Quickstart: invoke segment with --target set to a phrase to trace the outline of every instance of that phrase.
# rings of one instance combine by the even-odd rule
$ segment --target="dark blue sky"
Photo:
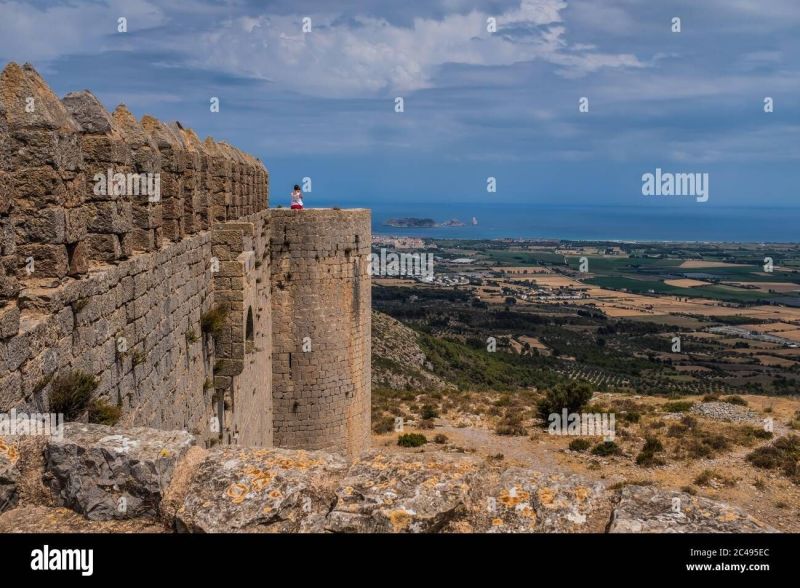
[[[87,87],[110,109],[123,102],[138,116],[150,114],[194,128],[201,135],[224,139],[262,158],[271,172],[273,203],[287,197],[291,185],[308,175],[314,183],[306,204],[458,201],[643,204],[641,175],[660,167],[666,171],[710,173],[710,206],[797,206],[800,202],[800,4],[795,0],[406,0],[399,2],[360,0],[301,0],[210,2],[201,0],[143,1],[0,2],[0,61],[32,62],[59,95]],[[486,177],[497,177],[497,194],[486,193]],[[210,97],[220,98],[220,113],[209,112]],[[579,98],[589,98],[589,113],[578,112]],[[119,17],[127,18],[128,33],[116,32]],[[681,17],[681,33],[671,32],[671,18]],[[766,96],[774,99],[774,113],[762,111]],[[405,112],[395,113],[395,97],[403,97]],[[496,18],[497,32],[487,32],[488,18]],[[303,17],[310,18],[311,32],[303,33]]]

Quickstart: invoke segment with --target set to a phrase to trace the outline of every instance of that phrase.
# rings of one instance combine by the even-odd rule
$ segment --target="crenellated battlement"
[[[32,67],[11,64],[0,74],[0,131],[4,145],[0,184],[4,190],[2,208],[4,239],[1,298],[13,298],[23,280],[86,275],[92,262],[114,262],[131,257],[135,252],[159,250],[164,239],[174,242],[211,227],[212,222],[225,222],[268,208],[268,172],[258,160],[210,137],[203,141],[179,123],[165,124],[147,115],[139,122],[123,104],[110,114],[90,91],[73,92],[59,100]]]

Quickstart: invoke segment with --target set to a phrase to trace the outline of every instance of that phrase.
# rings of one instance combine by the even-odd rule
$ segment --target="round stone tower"
[[[271,276],[272,296],[274,444],[279,447],[336,450],[354,457],[369,446],[370,435],[371,285],[370,274],[371,228],[370,211],[365,209],[307,209],[303,210],[271,209]]]

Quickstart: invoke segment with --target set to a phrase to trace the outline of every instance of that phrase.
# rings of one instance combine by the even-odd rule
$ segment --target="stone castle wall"
[[[354,455],[368,446],[370,414],[370,355],[371,299],[369,258],[371,241],[370,214],[368,210],[305,210],[301,212],[272,209],[271,214],[271,266],[273,301],[273,399],[275,444],[281,447],[343,450]]]
[[[89,91],[72,93],[60,101],[32,68],[9,64],[0,77],[0,143],[3,155],[0,174],[0,225],[3,237],[0,261],[0,411],[19,406],[46,410],[54,376],[75,369],[97,377],[95,398],[123,409],[122,423],[163,428],[180,428],[211,435],[210,420],[221,406],[231,408],[230,390],[216,390],[217,384],[230,386],[242,367],[217,381],[214,365],[229,358],[230,330],[241,323],[230,313],[227,337],[215,338],[202,332],[201,316],[213,308],[231,308],[246,281],[255,299],[257,272],[251,259],[246,270],[241,259],[228,259],[215,244],[229,221],[249,215],[265,224],[268,198],[268,173],[259,161],[211,138],[202,143],[193,132],[177,123],[167,125],[149,116],[139,121],[122,105],[111,115]],[[114,191],[115,174],[149,174],[159,177],[158,193],[143,193],[141,182]],[[260,290],[262,315],[268,322],[268,275],[265,267]],[[267,386],[270,378],[268,334],[260,357]],[[252,444],[271,444],[271,434],[250,433]],[[236,435],[231,416],[223,411],[223,422],[230,422],[229,441]],[[239,237],[237,256],[253,244]]]
[[[110,114],[88,90],[58,99],[32,67],[9,64],[0,75],[0,412],[15,407],[46,411],[55,376],[78,369],[97,378],[94,399],[122,408],[121,424],[188,430],[209,440],[245,445],[338,448],[351,453],[365,447],[369,432],[370,227],[368,211],[310,210],[268,210],[268,172],[260,161],[210,137],[203,141],[179,123],[166,124],[146,115],[139,121],[122,105]],[[158,178],[158,194],[147,193],[147,183],[119,186],[134,176]],[[204,319],[215,313],[223,319],[213,333],[203,329]],[[311,352],[301,353],[303,336],[311,338]],[[222,427],[215,431],[214,416]]]

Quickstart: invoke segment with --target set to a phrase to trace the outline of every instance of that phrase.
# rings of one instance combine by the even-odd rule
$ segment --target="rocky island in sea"
[[[423,228],[446,227],[459,227],[464,226],[464,223],[457,219],[452,219],[438,224],[435,220],[428,218],[421,218],[409,217],[407,218],[392,218],[385,221],[383,226],[389,226],[397,228]]]

